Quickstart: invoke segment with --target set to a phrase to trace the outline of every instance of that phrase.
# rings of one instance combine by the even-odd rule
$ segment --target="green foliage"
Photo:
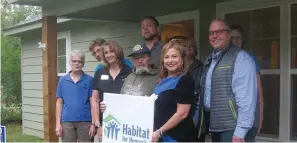
[[[1,72],[1,85],[3,86],[2,93],[2,102],[3,102],[8,106],[14,106],[21,103],[21,58],[20,60],[21,55],[20,46],[20,42],[19,38],[9,37],[1,37],[1,45],[2,49],[1,54],[1,67],[2,65]]]
[[[21,104],[21,41],[19,37],[5,37],[1,34],[1,85],[3,86],[2,90],[1,101],[3,103],[7,106],[15,106]],[[7,28],[11,27],[23,21],[33,19],[31,18],[37,15],[42,11],[39,7],[24,6],[12,5],[5,5],[3,0],[1,0],[1,30]]]
[[[41,8],[39,7],[28,6],[18,5],[4,5],[5,1],[1,0],[1,29],[3,29],[11,27],[23,21],[27,21],[33,18],[41,13]]]
[[[21,107],[5,107],[1,108],[1,123],[2,125],[6,125],[12,123],[21,123],[22,121],[22,112]]]

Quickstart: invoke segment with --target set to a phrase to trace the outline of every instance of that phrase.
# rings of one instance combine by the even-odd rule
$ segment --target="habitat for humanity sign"
[[[4,142],[6,142],[6,127],[1,125],[0,126],[1,128],[0,133],[1,143]]]
[[[136,96],[128,95],[116,94],[104,93],[104,101],[107,107],[105,111],[103,117],[103,135],[102,142],[133,142],[135,143],[150,142],[153,130],[154,108],[154,99],[147,97]]]

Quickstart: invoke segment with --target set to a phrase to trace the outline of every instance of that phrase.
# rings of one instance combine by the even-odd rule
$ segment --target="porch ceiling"
[[[7,0],[12,4],[31,5],[38,6],[42,6],[43,10],[43,15],[55,15],[59,17],[73,18],[84,19],[103,20],[118,21],[138,21],[146,15],[159,16],[182,12],[195,10],[199,9],[203,9],[207,11],[207,8],[214,8],[216,3],[225,1],[229,0]]]
[[[208,1],[202,0],[148,0],[150,1],[144,0],[123,0],[115,2],[83,10],[74,12],[69,14],[63,15],[68,18],[75,18],[90,19],[99,20],[122,21],[138,21],[146,15],[159,16],[188,11],[196,10],[210,5],[214,6],[213,5],[218,2],[228,1],[226,0],[206,0]]]
[[[66,5],[72,2],[76,1],[78,0],[8,0],[8,3],[11,4],[26,5],[35,6],[39,6],[43,7],[44,6],[59,5]]]

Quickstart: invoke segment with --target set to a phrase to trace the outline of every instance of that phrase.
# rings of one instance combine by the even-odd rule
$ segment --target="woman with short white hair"
[[[84,65],[85,61],[85,53],[78,50],[73,50],[70,55],[70,59],[69,63],[71,67],[71,71],[67,74],[63,76],[59,79],[56,96],[57,96],[56,107],[56,136],[61,137],[63,142],[93,142],[93,138],[95,133],[95,128],[92,124],[91,111],[91,107],[90,103],[92,92],[91,86],[93,78],[85,73],[84,73],[82,69]]]

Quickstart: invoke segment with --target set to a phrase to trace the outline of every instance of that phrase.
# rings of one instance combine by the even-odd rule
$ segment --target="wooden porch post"
[[[44,138],[45,142],[57,142],[58,138],[55,133],[55,127],[56,123],[55,116],[55,111],[57,80],[57,30],[56,32],[57,17],[53,16],[45,16],[47,17],[42,17],[42,42],[45,43],[46,47],[44,51],[43,52],[43,105],[44,127]]]

